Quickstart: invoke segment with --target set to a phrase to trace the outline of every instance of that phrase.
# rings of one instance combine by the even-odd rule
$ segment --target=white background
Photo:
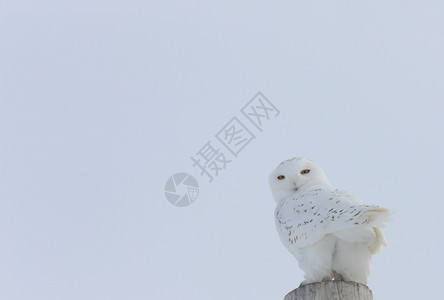
[[[348,190],[368,202],[397,210],[393,221],[383,230],[391,247],[376,255],[369,285],[376,299],[441,299],[444,261],[443,191],[444,5],[442,1],[95,1],[14,1],[0,1],[0,299],[281,299],[304,279],[292,255],[281,245],[274,227],[274,205],[267,181],[268,173],[282,160],[301,155],[320,163],[334,186]],[[207,142],[260,90],[281,110],[281,114],[264,125],[264,129],[210,185],[192,165],[190,158]],[[176,172],[194,173],[200,184],[200,194],[194,205],[179,209],[167,202],[163,193],[166,180]]]

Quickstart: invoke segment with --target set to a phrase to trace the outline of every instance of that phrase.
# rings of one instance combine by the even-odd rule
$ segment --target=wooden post
[[[292,291],[285,296],[284,300],[371,300],[373,299],[371,290],[365,285],[353,282],[341,281],[324,281],[326,282],[313,283],[304,285]]]

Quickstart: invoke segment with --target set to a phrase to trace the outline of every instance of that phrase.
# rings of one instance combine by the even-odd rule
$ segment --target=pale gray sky
[[[280,242],[274,226],[274,205],[267,181],[268,174],[280,161],[298,155],[318,161],[333,184],[360,196],[366,202],[396,209],[394,220],[384,231],[391,247],[375,257],[369,285],[376,299],[436,299],[442,296],[441,280],[444,263],[444,228],[442,224],[444,165],[443,113],[444,107],[444,3],[440,1],[222,1],[4,1],[0,2],[0,298],[14,300],[102,299],[106,300],[129,299],[281,299],[304,279],[296,261]],[[280,115],[265,124],[262,133],[254,130],[256,137],[211,184],[192,167],[191,157],[225,125],[260,90],[280,111]],[[176,208],[166,200],[163,191],[167,179],[176,172],[192,172],[201,185],[198,200],[187,208]]]

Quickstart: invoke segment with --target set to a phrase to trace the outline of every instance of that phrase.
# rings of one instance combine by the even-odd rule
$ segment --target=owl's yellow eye
[[[300,174],[307,174],[311,171],[309,169],[305,169],[301,171]]]
[[[276,178],[279,180],[281,180],[285,178],[285,176],[284,175],[280,175]]]

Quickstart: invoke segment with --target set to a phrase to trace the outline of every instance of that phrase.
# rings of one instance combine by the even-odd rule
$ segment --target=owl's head
[[[310,160],[303,158],[298,157],[281,162],[277,167],[269,176],[269,182],[275,202],[279,203],[284,199],[294,194],[298,190],[315,185],[330,185],[329,181],[320,166]]]

